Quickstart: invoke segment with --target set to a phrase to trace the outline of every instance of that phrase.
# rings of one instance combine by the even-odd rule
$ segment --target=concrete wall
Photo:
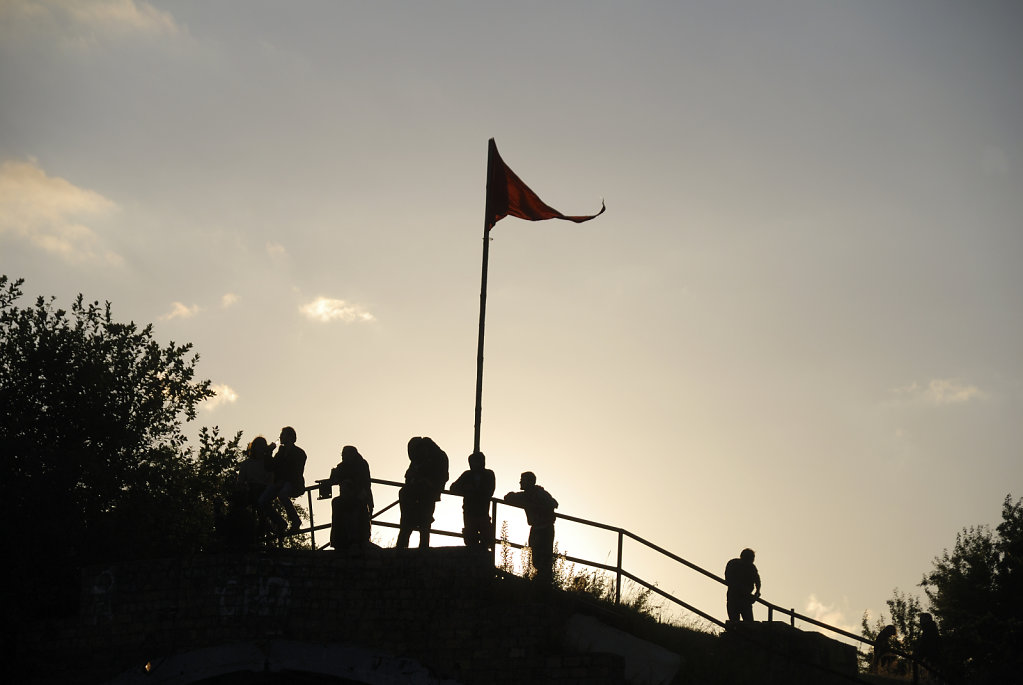
[[[330,551],[283,551],[270,555],[206,555],[189,558],[142,561],[88,569],[83,576],[81,612],[76,619],[38,622],[20,633],[17,664],[19,682],[97,683],[102,682],[190,683],[253,669],[286,674],[291,671],[368,683],[409,682],[432,683],[622,683],[622,659],[611,655],[575,653],[564,645],[562,631],[567,620],[527,582],[496,578],[491,557],[455,547],[424,550],[375,549],[365,553],[343,554]],[[289,682],[282,674],[271,682]]]

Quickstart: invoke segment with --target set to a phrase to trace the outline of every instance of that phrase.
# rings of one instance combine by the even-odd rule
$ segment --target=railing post
[[[618,534],[617,567],[616,568],[616,581],[615,604],[616,606],[620,604],[621,598],[621,588],[623,564],[623,532],[619,529]]]
[[[795,628],[795,616],[796,612],[795,612],[794,608],[790,608],[790,625]]]
[[[497,501],[492,498],[491,501],[491,522],[489,540],[490,538],[489,547],[490,551],[494,554],[495,568],[496,566],[496,551],[497,547],[496,542],[496,531],[497,509]]]
[[[768,617],[767,619],[770,624],[773,620],[773,605],[768,605]]]
[[[317,550],[315,539],[315,529],[313,509],[312,489],[307,489],[306,493],[307,497],[309,517],[311,541],[311,546],[313,550]]]

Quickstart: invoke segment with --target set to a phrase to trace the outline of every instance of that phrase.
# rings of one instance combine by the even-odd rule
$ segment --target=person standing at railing
[[[918,617],[920,628],[920,633],[916,641],[913,655],[918,664],[918,679],[922,682],[935,682],[939,680],[935,671],[941,652],[940,637],[936,623],[930,613],[920,613]]]
[[[371,518],[374,506],[371,488],[371,477],[368,463],[353,445],[345,445],[341,452],[341,462],[330,471],[330,483],[339,485],[339,496],[332,501],[331,546],[338,550],[362,547],[369,543],[371,535]]]
[[[725,570],[725,579],[727,586],[726,607],[729,621],[754,621],[753,610],[753,603],[760,597],[761,587],[761,581],[759,573],[754,563],[755,553],[752,549],[747,548],[742,550],[739,557],[731,560],[727,564]]]
[[[871,660],[869,667],[868,672],[874,674],[888,674],[892,671],[892,667],[898,658],[893,652],[894,643],[896,636],[896,626],[889,624],[884,627],[875,638]]]
[[[504,498],[506,502],[524,509],[530,529],[528,544],[530,548],[530,557],[538,581],[550,582],[553,570],[555,533],[554,526],[556,515],[554,511],[558,506],[557,500],[538,484],[535,474],[527,471],[521,474],[520,481],[521,492],[509,492]]]
[[[449,476],[448,467],[449,462],[446,454],[430,437],[412,437],[408,444],[408,452],[410,463],[405,475],[405,483],[399,491],[400,519],[396,548],[408,549],[411,533],[414,529],[419,531],[419,548],[429,548],[430,531],[436,503],[440,498]]]
[[[481,452],[475,452],[468,457],[469,469],[465,471],[451,484],[450,489],[452,493],[463,497],[463,540],[466,547],[479,548],[489,547],[494,538],[492,523],[489,514],[490,502],[495,490],[496,484],[494,472],[485,467],[485,455]]]

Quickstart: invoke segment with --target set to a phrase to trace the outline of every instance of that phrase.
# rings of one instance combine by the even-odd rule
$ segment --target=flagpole
[[[557,218],[579,223],[591,220],[605,211],[603,201],[600,212],[591,216],[567,216],[546,204],[507,167],[499,155],[494,139],[490,138],[488,144],[486,203],[484,226],[477,365],[474,444],[474,452],[480,452],[480,437],[484,351],[484,336],[490,231],[501,218],[509,215],[532,221]]]
[[[484,353],[484,339],[486,304],[489,246],[490,239],[489,232],[491,227],[487,219],[484,228],[481,285],[477,364],[475,415],[474,440],[474,452],[480,452],[480,438],[482,403],[482,388]]]

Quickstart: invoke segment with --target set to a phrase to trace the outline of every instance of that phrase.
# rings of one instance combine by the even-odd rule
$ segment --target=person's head
[[[470,469],[475,470],[485,468],[485,455],[481,452],[475,452],[468,457],[468,462]]]
[[[932,615],[925,612],[918,615],[921,627],[928,627],[934,625],[934,621]]]
[[[281,443],[291,445],[295,444],[297,437],[296,431],[293,427],[287,426],[281,429],[280,437]]]
[[[740,555],[740,559],[747,562],[752,563],[755,558],[755,553],[751,548],[746,548],[741,551]]]
[[[341,453],[342,461],[353,459],[361,456],[355,446],[347,445],[342,448]]]
[[[266,440],[263,436],[256,436],[250,443],[247,449],[247,456],[252,457],[260,457],[268,450],[268,444]]]
[[[529,487],[535,486],[537,481],[535,474],[531,472],[527,471],[522,473],[520,477],[520,486],[523,490]]]
[[[423,448],[423,437],[413,437],[409,440],[407,448],[409,459],[412,460],[420,454]]]

